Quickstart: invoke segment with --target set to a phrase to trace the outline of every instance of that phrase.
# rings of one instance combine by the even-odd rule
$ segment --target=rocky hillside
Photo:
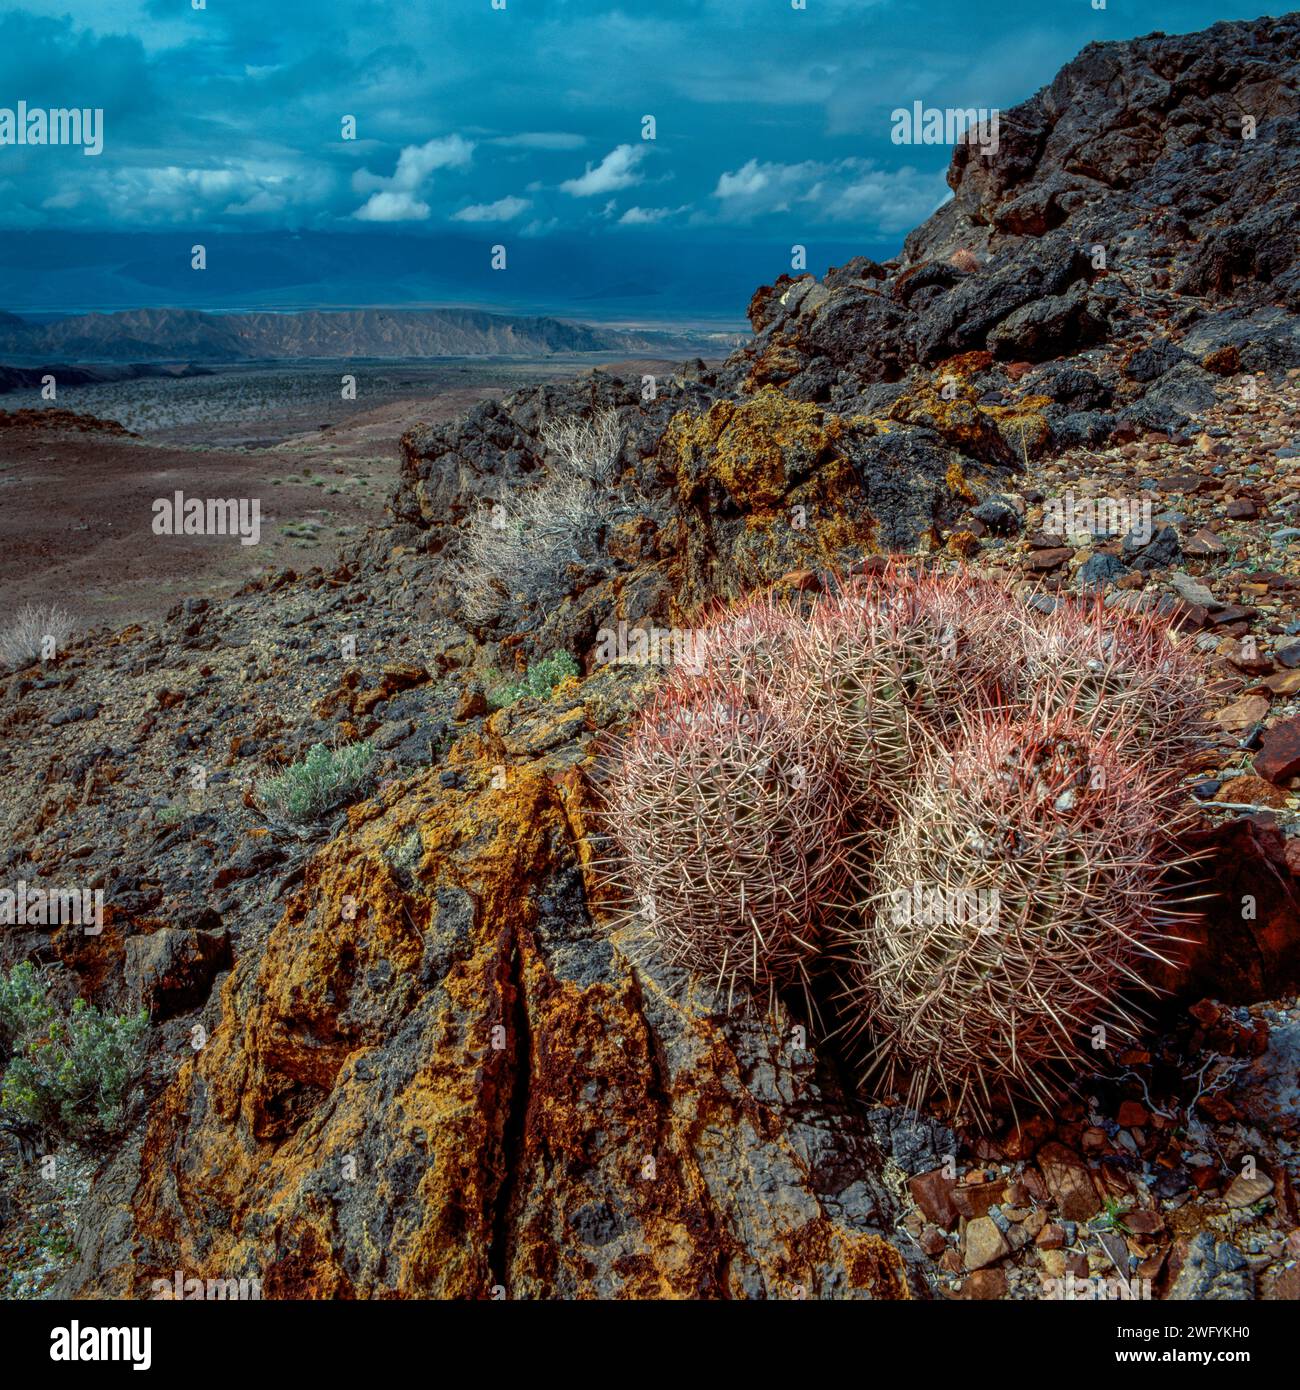
[[[1298,964],[1300,960],[1300,553],[1300,334],[1296,93],[1300,16],[1090,48],[1004,121],[997,159],[956,152],[952,201],[907,239],[904,255],[760,288],[749,307],[754,336],[718,368],[697,362],[651,384],[603,374],[525,392],[407,436],[392,517],[332,573],[280,574],[221,603],[179,602],[166,623],[80,637],[58,661],[14,672],[0,690],[3,853],[0,878],[104,888],[106,929],[11,930],[4,955],[48,963],[63,992],[150,1011],[148,1060],[118,1139],[94,1152],[94,1178],[68,1211],[76,1253],[47,1276],[65,1293],[147,1297],[154,1277],[258,1278],[267,1297],[1043,1297],[1046,1279],[1138,1277],[1155,1298],[1295,1298],[1300,1291]],[[1167,615],[1213,662],[1214,726],[1187,794],[1205,805],[1196,841],[1214,894],[1174,968],[1150,1043],[1110,1060],[1049,1114],[1007,1115],[993,1134],[858,1096],[851,1060],[797,999],[730,1009],[702,982],[664,966],[601,896],[591,776],[601,739],[637,706],[655,671],[598,660],[601,629],[679,624],[751,588],[810,591],[893,550],[1010,575],[1028,603],[1084,588]],[[476,526],[527,503],[554,465],[539,437],[545,421],[615,409],[623,432],[616,466],[557,571],[485,589],[474,571]],[[255,780],[319,744],[360,738],[377,750],[376,782],[365,799],[294,830],[267,817],[250,792]],[[1148,528],[1050,524],[1065,494],[1151,518]],[[564,651],[579,669],[552,688],[500,689]],[[18,1212],[36,1187],[6,1168]]]

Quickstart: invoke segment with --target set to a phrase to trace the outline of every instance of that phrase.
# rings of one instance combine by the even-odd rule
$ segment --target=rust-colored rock
[[[1272,725],[1265,730],[1261,746],[1254,759],[1255,771],[1262,777],[1274,783],[1280,783],[1300,773],[1300,716],[1293,715]]]
[[[1085,1221],[1101,1210],[1102,1203],[1088,1166],[1075,1152],[1054,1141],[1042,1146],[1036,1160],[1050,1194],[1061,1216],[1068,1221]]]
[[[511,1297],[908,1297],[908,1278],[901,1254],[880,1232],[891,1219],[865,1133],[786,1025],[751,1017],[722,1018],[706,988],[656,968],[636,939],[587,919],[582,884],[590,859],[580,774],[514,766],[504,788],[442,788],[436,773],[350,814],[350,828],[313,859],[262,953],[241,958],[223,990],[220,1024],[197,1056],[185,1059],[141,1132],[118,1153],[97,1185],[80,1262],[66,1286],[83,1294],[140,1295],[174,1271],[261,1279],[264,1297],[488,1297],[498,1285]],[[400,879],[386,852],[417,835],[413,877]]]
[[[1198,905],[1201,915],[1180,922],[1178,935],[1187,939],[1171,948],[1172,966],[1152,965],[1150,972],[1154,984],[1188,1001],[1208,997],[1231,1004],[1282,997],[1300,985],[1300,895],[1286,859],[1286,843],[1280,831],[1248,818],[1187,835],[1187,850],[1202,856],[1194,873],[1214,884],[1214,892]]]

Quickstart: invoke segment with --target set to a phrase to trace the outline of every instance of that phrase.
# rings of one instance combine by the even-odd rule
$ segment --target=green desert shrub
[[[374,750],[371,744],[362,742],[331,748],[324,744],[313,745],[306,756],[280,773],[258,782],[255,793],[258,803],[270,814],[287,821],[302,823],[308,822],[352,800],[368,787],[372,778]]]
[[[540,700],[548,698],[562,681],[581,672],[574,657],[566,651],[559,651],[530,665],[523,676],[513,680],[497,672],[489,681],[486,692],[489,707],[495,710],[503,708],[526,696]]]
[[[148,1024],[147,1011],[127,1016],[108,1015],[78,998],[66,1015],[48,1000],[45,982],[27,961],[0,978],[0,1035],[7,1060],[0,1088],[0,1105],[44,1131],[79,1139],[112,1130],[119,1123],[127,1086],[139,1063],[141,1041]]]
[[[42,1032],[54,1017],[55,1010],[48,1000],[45,984],[30,962],[24,962],[15,966],[7,975],[0,973],[0,1056],[9,1055],[23,1038]]]

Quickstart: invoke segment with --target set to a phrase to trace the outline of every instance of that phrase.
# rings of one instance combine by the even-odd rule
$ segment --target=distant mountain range
[[[660,330],[628,331],[569,322],[547,317],[504,315],[469,309],[305,311],[211,314],[189,309],[164,308],[80,315],[38,323],[0,312],[0,356],[11,359],[71,362],[230,362],[273,359],[433,358],[475,356],[539,357],[553,354],[619,352],[633,355],[726,354],[734,334]]]

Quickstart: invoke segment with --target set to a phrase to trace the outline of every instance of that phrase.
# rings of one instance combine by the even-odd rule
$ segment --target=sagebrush
[[[324,744],[313,744],[305,758],[257,784],[254,795],[264,810],[282,820],[299,823],[312,821],[356,798],[372,784],[375,751],[370,743],[358,742],[331,748]]]
[[[30,962],[22,962],[0,978],[0,1045],[6,1065],[0,1088],[0,1105],[46,1134],[82,1140],[112,1131],[120,1121],[127,1087],[139,1064],[142,1040],[148,1025],[147,1011],[123,1017],[105,1014],[78,997],[66,1014],[49,999],[45,982]]]
[[[461,564],[462,607],[472,622],[490,622],[514,593],[544,590],[562,582],[569,565],[582,564],[597,552],[600,533],[612,516],[617,503],[609,487],[622,444],[622,429],[615,411],[603,409],[588,419],[573,417],[547,422],[540,431],[540,441],[550,460],[538,484],[513,492],[475,516],[463,534]]]
[[[43,605],[27,604],[17,611],[0,632],[0,665],[12,670],[19,670],[45,659],[46,653],[57,655],[63,648],[75,629],[75,622],[68,612],[56,604]]]

